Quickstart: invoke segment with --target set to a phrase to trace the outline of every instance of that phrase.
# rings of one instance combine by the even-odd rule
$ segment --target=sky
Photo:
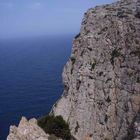
[[[83,15],[89,8],[94,7],[97,5],[99,5],[113,2],[115,0],[0,0],[0,39],[3,38],[9,38],[24,37],[42,35],[73,34],[79,33],[81,21],[83,17]]]

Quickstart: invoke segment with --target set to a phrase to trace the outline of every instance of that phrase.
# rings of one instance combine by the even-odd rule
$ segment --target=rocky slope
[[[25,117],[22,117],[22,118],[18,126],[19,127],[13,126],[11,126],[10,129],[10,133],[7,138],[7,140],[63,140],[53,135],[46,134],[38,125],[37,122],[38,121],[34,118],[28,121]]]
[[[23,117],[20,122],[19,126],[18,127],[14,126],[11,126],[10,129],[10,133],[8,137],[7,136],[7,140],[48,140],[49,135],[48,135],[37,125],[37,121],[36,119],[32,119],[28,121],[27,119]]]
[[[71,57],[64,68],[63,78],[65,89],[63,94],[59,101],[54,106],[51,113],[55,115],[62,115],[65,120],[69,123],[73,136],[79,140],[129,140],[133,139],[138,140],[140,139],[140,70],[140,0],[123,0],[109,5],[99,6],[88,10],[85,14],[82,24],[80,33],[74,39]],[[36,123],[29,122],[25,120],[23,124],[22,120],[18,128],[12,127],[7,140],[47,140],[48,136],[38,127]]]
[[[134,123],[136,119],[137,114],[140,109],[140,0],[123,0],[112,4],[96,7],[87,11],[82,22],[80,34],[77,35],[73,43],[72,54],[64,69],[63,75],[63,79],[65,87],[64,93],[60,100],[53,106],[52,113],[55,115],[62,115],[66,121],[70,124],[72,134],[79,140],[89,139],[94,140],[119,140],[124,139],[128,140],[136,137],[134,131],[135,125],[138,126],[138,123]]]

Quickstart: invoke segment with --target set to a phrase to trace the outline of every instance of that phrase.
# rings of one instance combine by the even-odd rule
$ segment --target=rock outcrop
[[[82,24],[80,33],[75,38],[73,44],[71,57],[64,68],[63,76],[64,86],[64,93],[60,99],[53,107],[51,113],[55,115],[62,115],[65,120],[69,123],[72,135],[78,140],[140,140],[140,0],[122,0],[109,5],[98,6],[92,9],[89,9],[85,14]],[[28,121],[24,118],[23,118],[18,127],[11,127],[10,134],[6,140],[48,140],[49,135],[45,134],[43,130],[37,126],[37,123],[35,119]]]
[[[37,121],[36,119],[32,119],[28,121],[25,117],[23,117],[20,122],[18,127],[14,126],[11,126],[10,129],[10,133],[8,137],[7,136],[7,140],[48,140],[49,136],[50,135],[48,135],[37,125]]]
[[[64,69],[63,78],[65,89],[61,98],[54,106],[51,113],[55,115],[62,115],[65,120],[69,123],[73,136],[79,140],[89,139],[92,140],[130,140],[134,138],[140,139],[139,135],[140,131],[139,123],[136,121],[136,117],[140,109],[140,0],[122,0],[110,5],[97,6],[97,7],[88,10],[85,14],[82,24],[80,33],[76,36],[73,43],[72,54]]]

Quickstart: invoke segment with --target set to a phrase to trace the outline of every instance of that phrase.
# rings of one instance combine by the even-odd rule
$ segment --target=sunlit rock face
[[[28,120],[24,117],[22,117],[22,118],[18,126],[19,127],[13,126],[11,126],[10,129],[9,136],[8,134],[7,140],[61,140],[63,139],[59,138],[52,134],[51,135],[47,134],[39,127],[36,119],[35,118]]]
[[[51,113],[55,115],[62,115],[66,121],[70,124],[72,134],[79,140],[83,140],[87,139],[94,140],[119,140],[139,139],[140,129],[139,123],[140,119],[135,119],[140,117],[138,113],[140,109],[140,0],[123,0],[112,4],[95,7],[88,10],[84,16],[80,32],[73,41],[73,45],[71,57],[64,68],[63,77],[65,88],[64,92],[61,98],[54,106]]]
[[[45,134],[45,132],[37,125],[37,121],[36,119],[32,119],[28,121],[25,117],[23,117],[20,122],[18,127],[14,126],[11,126],[10,129],[10,133],[8,137],[7,136],[7,140],[48,140],[49,135]]]

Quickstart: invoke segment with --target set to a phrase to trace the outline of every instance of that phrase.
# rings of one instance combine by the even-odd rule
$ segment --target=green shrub
[[[62,116],[55,116],[57,117],[53,116],[48,116],[50,115],[46,116],[45,116],[39,119],[38,121],[38,125],[47,133],[51,135],[51,134],[55,134],[54,135],[61,138],[65,140],[70,140],[71,136],[69,126],[63,119]]]

